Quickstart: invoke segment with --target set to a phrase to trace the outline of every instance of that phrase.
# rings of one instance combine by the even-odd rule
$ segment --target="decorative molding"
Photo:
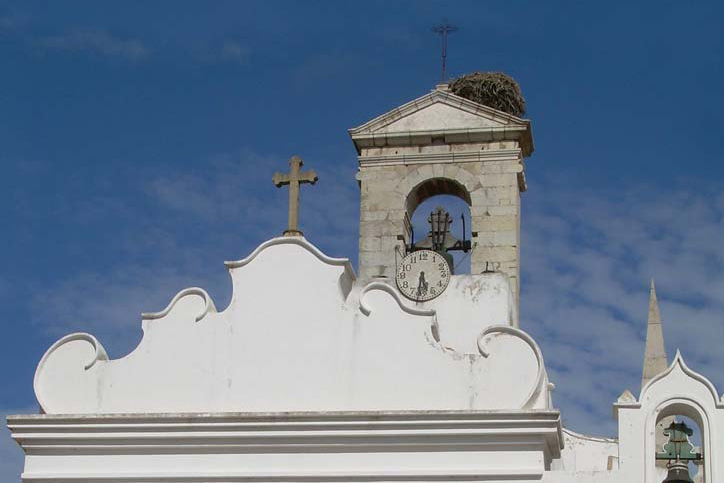
[[[520,125],[529,125],[530,121],[512,115],[469,100],[449,92],[436,90],[408,102],[357,127],[347,130],[354,140],[360,135],[376,131],[398,120],[436,103],[441,103],[503,124]]]
[[[99,473],[85,474],[61,473],[38,477],[23,473],[23,482],[32,483],[74,483],[85,482],[110,483],[204,483],[301,482],[327,483],[385,481],[404,482],[453,482],[466,481],[473,482],[498,480],[527,481],[531,480],[536,481],[541,478],[542,472],[521,470],[515,471],[492,468],[484,472],[460,470],[453,473],[449,470],[434,471],[434,470],[411,472],[398,471],[354,472],[345,473],[339,472],[311,473],[296,472],[252,473],[204,473],[195,475],[173,474],[165,474],[161,476],[151,473],[141,473],[124,475]]]
[[[317,482],[353,481],[476,481],[494,479],[540,479],[544,471],[543,461],[530,459],[526,465],[512,464],[509,459],[491,467],[472,464],[459,469],[455,458],[447,462],[448,456],[461,452],[482,453],[519,451],[523,453],[538,451],[545,462],[560,457],[563,441],[559,411],[465,411],[409,411],[181,414],[9,416],[8,423],[12,436],[36,463],[23,474],[24,481],[43,482],[189,482],[294,481]],[[242,458],[253,458],[257,455],[298,455],[282,467],[269,463],[247,468]],[[330,468],[321,460],[306,461],[303,454],[335,454],[346,453],[345,464],[349,469]],[[134,471],[123,464],[138,455],[154,459],[154,469]],[[113,456],[103,468],[90,464],[98,455]],[[218,469],[218,455],[230,455],[223,470]],[[436,455],[433,463],[414,454]],[[74,455],[71,464],[61,462],[64,455]]]
[[[403,145],[415,142],[425,144],[431,143],[431,136],[443,135],[450,138],[447,142],[470,142],[490,140],[520,139],[525,155],[530,156],[534,149],[530,121],[509,114],[474,102],[447,92],[435,90],[373,119],[360,126],[348,130],[358,152],[364,147],[384,145]],[[474,115],[479,116],[504,125],[500,128],[464,129],[455,129],[435,131],[413,131],[398,133],[378,133],[377,131],[394,122],[430,106],[436,103],[441,103]]]
[[[520,142],[522,151],[526,157],[533,153],[532,141],[529,128],[514,126],[506,126],[502,127],[427,130],[362,134],[355,136],[355,143],[359,155],[362,149],[367,148],[389,146],[431,145],[433,138],[444,137],[446,143],[469,143],[514,140]]]
[[[436,313],[434,309],[421,309],[409,306],[404,303],[402,297],[397,289],[388,283],[379,281],[368,283],[361,291],[359,299],[359,306],[360,310],[365,316],[369,316],[372,312],[372,310],[366,302],[365,299],[367,293],[372,290],[381,290],[389,294],[394,298],[401,310],[411,315],[426,316],[435,316]]]
[[[349,276],[351,276],[352,281],[356,280],[356,276],[353,268],[348,258],[333,258],[328,256],[323,253],[315,246],[301,236],[277,237],[269,240],[261,244],[247,257],[237,261],[225,261],[224,263],[228,270],[242,267],[246,265],[256,258],[263,250],[272,246],[286,244],[294,244],[302,247],[317,257],[321,261],[330,265],[344,267]]]
[[[622,403],[635,403],[637,400],[635,396],[627,389],[619,396],[617,402]]]
[[[474,162],[489,162],[516,161],[520,162],[522,158],[520,149],[502,149],[498,150],[485,150],[461,152],[434,153],[422,154],[406,154],[390,155],[368,156],[358,156],[360,166],[399,165],[424,164],[459,163]],[[519,172],[523,171],[522,164]]]
[[[485,371],[486,360],[475,353],[481,328],[504,318],[485,318],[485,324],[472,326],[455,336],[466,340],[467,353],[450,351],[440,345],[442,330],[438,315],[447,305],[416,304],[403,298],[392,281],[353,282],[349,260],[328,258],[301,237],[279,237],[258,247],[248,258],[230,263],[233,291],[229,306],[218,314],[207,291],[197,287],[181,290],[161,312],[143,313],[143,338],[131,353],[110,361],[97,340],[88,334],[72,335],[56,343],[41,361],[35,377],[35,390],[45,414],[85,413],[149,413],[165,411],[194,412],[251,411],[449,409],[519,408],[528,391],[528,384],[511,387],[499,370]],[[515,357],[491,359],[495,367],[513,367],[531,385],[539,372],[539,363],[529,355],[527,346],[508,338],[502,341],[527,361],[521,366]],[[444,302],[451,305],[444,322],[453,326],[475,307],[463,299]],[[301,359],[294,351],[273,349],[292,347],[311,333]],[[503,290],[494,308],[502,313],[509,306],[499,302],[507,293]],[[276,271],[291,268],[284,280],[274,280]],[[435,373],[439,381],[432,387],[424,374]],[[542,397],[534,402],[537,409],[550,407]],[[478,390],[494,387],[498,397]],[[345,296],[340,299],[334,288],[341,288]],[[99,358],[105,362],[87,370]]]
[[[165,317],[172,309],[178,300],[187,295],[197,295],[203,297],[205,305],[203,310],[199,315],[195,316],[195,321],[200,321],[210,311],[216,312],[216,309],[212,299],[204,289],[196,287],[190,287],[182,290],[175,295],[166,308],[159,312],[142,313],[141,316],[143,320],[153,320]]]
[[[716,450],[720,440],[717,434],[717,424],[719,420],[716,413],[710,411],[707,404],[697,398],[686,395],[671,395],[664,400],[645,406],[645,414],[640,415],[644,418],[642,439],[644,439],[645,456],[644,465],[644,483],[659,483],[659,473],[655,466],[656,461],[654,455],[658,449],[655,436],[657,423],[663,418],[670,416],[680,415],[689,417],[699,425],[701,441],[704,450],[703,471],[707,478],[705,482],[717,482],[722,481],[717,477],[718,471],[718,458],[707,457],[721,452]],[[665,410],[670,407],[679,408],[672,413]],[[714,410],[721,409],[714,404]],[[686,408],[685,412],[680,412],[682,407]],[[677,359],[680,355],[678,349]]]
[[[678,367],[685,375],[698,382],[707,388],[712,397],[716,407],[719,408],[724,408],[724,407],[716,389],[712,383],[705,377],[689,368],[686,363],[678,348],[674,359],[667,370],[659,374],[650,380],[642,389],[639,399],[639,403],[642,401],[644,396],[655,383],[666,378],[670,374]]]
[[[512,326],[502,325],[487,327],[479,336],[477,342],[478,348],[481,355],[487,359],[490,355],[485,346],[485,337],[493,333],[500,333],[519,338],[527,344],[533,352],[536,358],[538,365],[537,373],[534,385],[521,406],[524,410],[531,407],[535,399],[544,388],[546,378],[543,357],[540,348],[530,335],[519,329]]]
[[[108,361],[109,359],[106,351],[102,345],[93,335],[86,333],[73,333],[63,337],[54,343],[43,355],[36,368],[33,382],[33,386],[36,397],[41,408],[46,412],[47,402],[39,385],[39,377],[49,357],[60,347],[69,342],[80,340],[87,342],[94,348],[94,355],[88,362],[84,364],[84,370],[88,370],[95,365],[96,361]]]
[[[565,434],[575,438],[584,440],[589,441],[601,443],[610,443],[617,444],[619,439],[611,438],[599,437],[581,434],[564,427],[563,426],[562,431]]]

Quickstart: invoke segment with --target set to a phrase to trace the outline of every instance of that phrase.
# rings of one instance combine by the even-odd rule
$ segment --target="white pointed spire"
[[[648,382],[659,374],[664,372],[668,369],[668,365],[661,320],[655,288],[654,281],[652,278],[651,282],[645,353],[644,358],[641,389],[643,389]],[[663,431],[674,421],[674,417],[667,417],[659,421],[656,426],[655,433],[655,443],[657,448],[663,448],[663,446],[668,440]],[[656,465],[663,472],[666,467],[666,462],[662,460],[657,460]]]
[[[650,297],[645,352],[642,379],[642,388],[653,378],[667,369],[668,365],[662,326],[655,288],[653,279],[651,280]]]

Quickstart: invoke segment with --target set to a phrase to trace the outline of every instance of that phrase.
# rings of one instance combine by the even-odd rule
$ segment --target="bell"
[[[668,471],[667,478],[661,483],[694,483],[689,474],[688,465],[684,462],[678,461],[676,462],[670,463],[667,465]]]

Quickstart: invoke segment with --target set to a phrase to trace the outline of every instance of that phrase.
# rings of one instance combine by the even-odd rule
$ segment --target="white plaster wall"
[[[724,405],[712,383],[689,368],[681,355],[678,353],[668,370],[657,376],[644,386],[638,401],[623,401],[616,404],[615,408],[619,423],[620,457],[620,468],[633,478],[646,483],[658,483],[661,475],[660,469],[655,466],[655,429],[657,420],[663,417],[679,414],[698,421],[701,427],[704,458],[704,482],[711,483],[722,481],[722,463],[718,455],[724,454]]]
[[[13,435],[28,453],[23,478],[27,481],[50,483],[89,482],[140,483],[181,481],[185,482],[300,481],[316,482],[371,481],[539,481],[551,459],[558,454],[560,421],[557,411],[474,412],[405,412],[394,413],[267,413],[106,415],[102,416],[16,416],[9,418]]]
[[[477,339],[481,332],[488,327],[498,325],[513,325],[514,302],[506,274],[495,272],[475,275],[453,275],[447,288],[441,295],[430,301],[418,304],[422,308],[435,310],[437,319],[440,344],[444,347],[466,354],[479,354]]]
[[[230,263],[234,292],[230,306],[220,313],[202,289],[183,290],[164,311],[144,317],[144,339],[136,350],[120,360],[109,360],[99,342],[89,335],[73,334],[54,345],[39,364],[35,382],[36,394],[49,419],[9,419],[13,435],[27,451],[26,470],[28,481],[55,483],[62,481],[149,482],[178,477],[186,481],[235,481],[269,477],[320,482],[331,469],[341,482],[363,476],[380,481],[398,477],[463,481],[507,481],[557,483],[660,483],[661,476],[654,466],[654,427],[658,416],[687,406],[702,423],[707,483],[718,483],[721,462],[715,456],[724,452],[724,406],[710,381],[690,370],[679,354],[666,372],[649,382],[638,401],[627,395],[616,406],[619,423],[619,442],[563,432],[565,446],[559,454],[560,417],[550,409],[550,389],[538,346],[528,335],[509,325],[487,325],[506,312],[504,275],[459,277],[448,296],[428,304],[411,304],[388,283],[358,284],[347,260],[328,259],[302,238],[279,238],[262,245],[248,259]],[[301,441],[311,445],[315,440],[280,431],[275,423],[289,417],[289,411],[308,411],[331,419],[323,434],[334,439],[324,446],[291,449]],[[364,445],[359,432],[384,416],[386,411],[400,411],[390,426],[376,434],[384,436],[386,446]],[[214,419],[245,410],[250,430],[234,419],[217,428]],[[80,420],[59,413],[119,414]],[[437,448],[428,447],[444,426],[447,439]],[[259,441],[273,442],[275,450],[258,450]],[[498,316],[476,318],[474,313],[488,309]],[[168,411],[182,412],[164,427]],[[258,418],[272,426],[261,431]],[[294,469],[293,473],[280,474],[278,468]],[[413,421],[420,426],[402,433]],[[476,323],[454,325],[460,319]]]
[[[553,470],[566,471],[574,473],[585,473],[604,472],[618,469],[618,440],[594,437],[579,434],[564,429],[563,433],[564,439],[564,448],[561,453],[561,458],[554,462]]]
[[[394,286],[381,283],[357,285],[348,261],[327,258],[303,238],[285,237],[265,243],[246,260],[230,263],[234,291],[229,308],[217,313],[207,293],[200,289],[183,290],[162,313],[145,315],[143,340],[132,353],[118,360],[108,360],[99,341],[86,334],[71,335],[52,346],[39,364],[34,385],[38,399],[46,413],[140,413],[157,412],[433,410],[547,408],[549,403],[547,379],[539,348],[528,335],[506,324],[511,304],[504,276],[493,274],[459,279],[448,296],[431,305],[436,311],[403,298]]]

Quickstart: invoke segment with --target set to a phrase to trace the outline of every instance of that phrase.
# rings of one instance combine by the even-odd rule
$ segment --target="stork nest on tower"
[[[500,72],[474,72],[455,79],[449,86],[450,91],[456,95],[503,112],[519,117],[525,114],[525,100],[522,95],[519,84],[512,77]]]

